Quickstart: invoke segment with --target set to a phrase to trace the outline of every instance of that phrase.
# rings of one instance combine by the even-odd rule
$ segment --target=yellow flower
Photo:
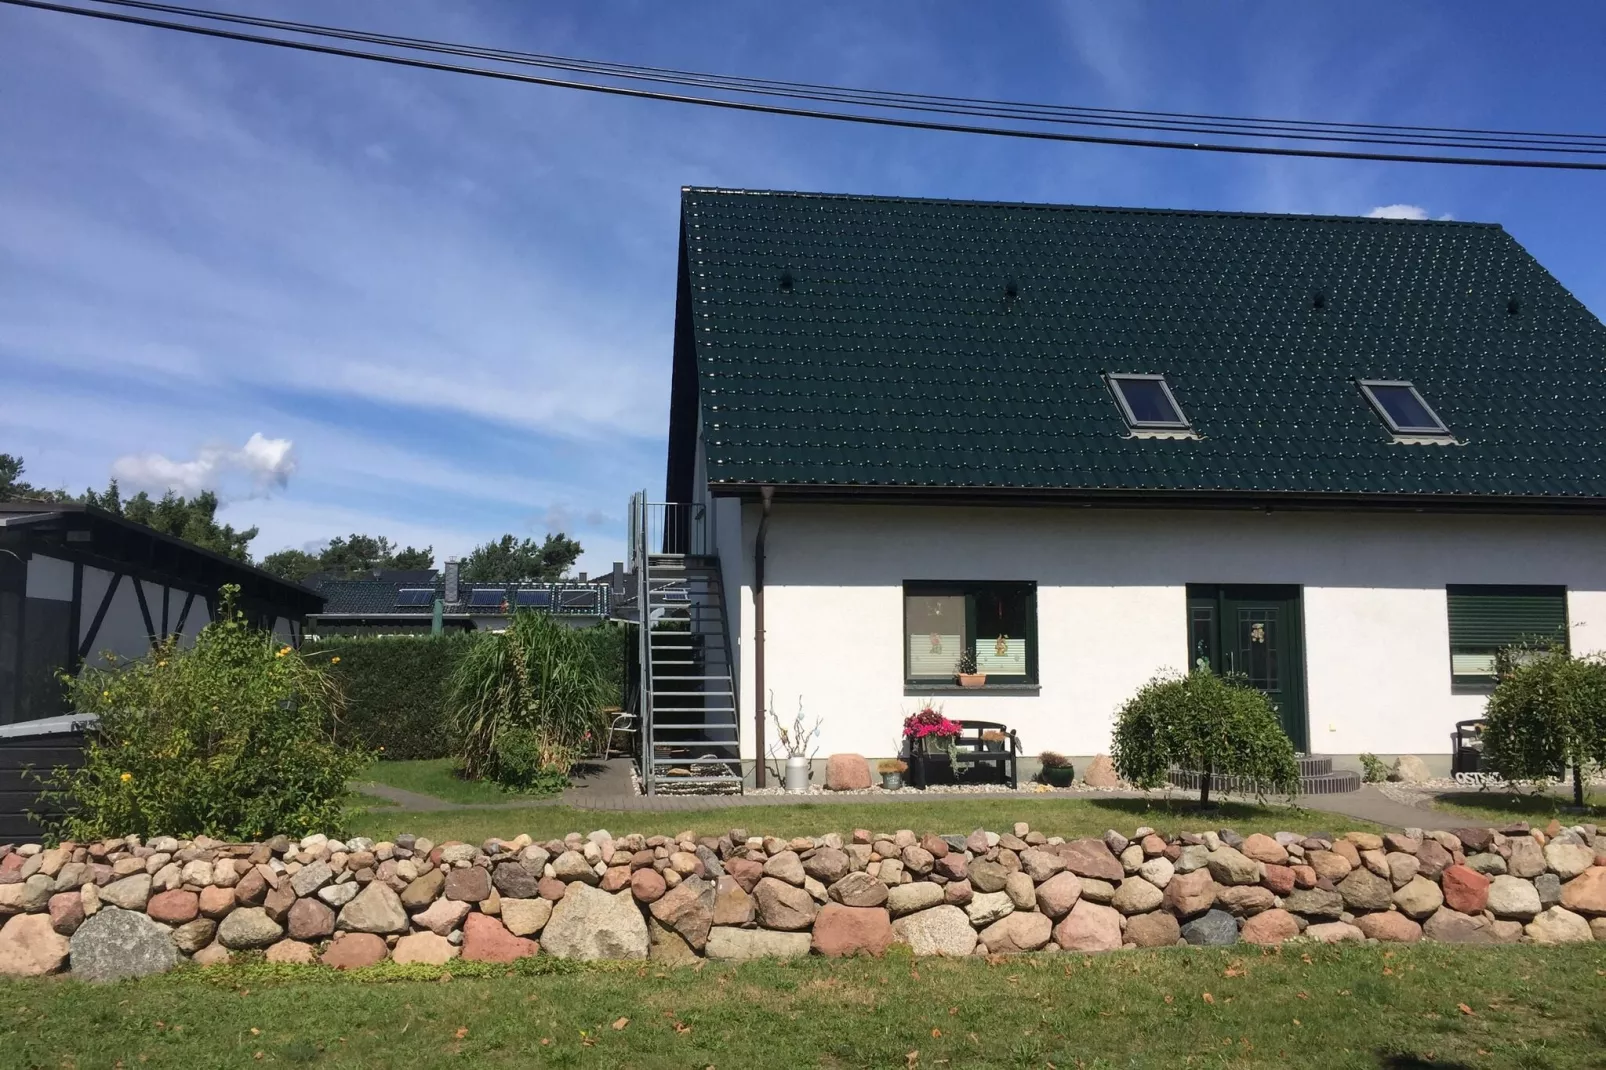
[[[285,647],[276,652],[276,657],[283,657],[289,652],[290,648],[289,647]]]
[[[110,694],[109,690],[103,690],[102,696],[103,700],[109,700]]]
[[[132,780],[132,774],[126,771],[121,774],[120,779],[122,782],[126,783]]]
[[[338,664],[341,660],[339,656],[334,656],[331,660],[331,664]]]

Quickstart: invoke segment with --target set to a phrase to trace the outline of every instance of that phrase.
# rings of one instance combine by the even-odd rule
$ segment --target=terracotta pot
[[[960,686],[967,688],[979,688],[985,685],[986,677],[986,673],[971,673],[973,674],[960,673],[957,677]]]

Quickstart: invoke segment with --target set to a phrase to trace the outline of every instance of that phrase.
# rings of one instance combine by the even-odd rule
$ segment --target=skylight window
[[[1401,436],[1449,438],[1452,434],[1410,381],[1383,381],[1361,380],[1358,384],[1369,401],[1391,431]]]
[[[1190,426],[1170,390],[1164,376],[1151,374],[1109,374],[1106,379],[1128,425],[1136,430],[1186,430]]]

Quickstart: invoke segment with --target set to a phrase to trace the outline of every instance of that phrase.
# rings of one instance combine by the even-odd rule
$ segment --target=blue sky
[[[1589,306],[1606,314],[1606,176],[1589,174],[1252,158],[1015,142],[735,114],[376,66],[0,6],[0,451],[25,455],[33,481],[79,489],[118,474],[129,487],[220,490],[230,523],[261,526],[256,555],[360,530],[459,554],[505,531],[534,536],[561,527],[587,546],[579,567],[600,572],[621,552],[624,503],[633,488],[662,493],[679,187],[688,184],[1180,208],[1359,214],[1379,208],[1502,223]],[[217,3],[217,7],[507,48],[806,81],[1061,103],[1314,119],[1600,132],[1606,7],[1578,4],[1526,19],[1497,3],[1208,4],[710,3],[527,4],[513,0],[332,0],[326,3]]]

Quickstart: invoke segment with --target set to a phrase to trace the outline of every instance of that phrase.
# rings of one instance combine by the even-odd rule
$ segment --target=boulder
[[[998,862],[976,861],[969,866],[969,879],[974,889],[979,892],[997,892],[1003,890],[1010,871]]]
[[[1553,873],[1545,872],[1533,878],[1533,884],[1538,896],[1542,909],[1561,904],[1562,886],[1559,878]]]
[[[1116,788],[1120,782],[1112,760],[1109,756],[1100,754],[1094,757],[1084,770],[1083,781],[1088,787],[1099,788]]]
[[[861,755],[850,753],[841,753],[828,756],[824,788],[833,791],[861,790],[871,787],[871,775],[868,761]]]
[[[465,961],[497,962],[504,963],[536,954],[540,949],[536,941],[512,935],[498,918],[478,913],[468,915],[464,922],[461,956]]]
[[[566,885],[576,881],[591,885],[597,885],[600,881],[600,877],[582,852],[575,850],[565,850],[557,855],[551,862],[555,879]]]
[[[1587,869],[1577,876],[1563,884],[1560,890],[1560,905],[1571,911],[1588,916],[1606,916],[1606,866],[1598,865]]]
[[[1081,880],[1073,874],[1062,871],[1047,879],[1035,888],[1035,899],[1038,910],[1052,919],[1057,920],[1069,913],[1081,896]]]
[[[1021,872],[1013,872],[1007,878],[1004,890],[1019,911],[1035,911],[1036,904],[1034,884],[1028,876]],[[1157,895],[1159,889],[1154,889]]]
[[[1391,780],[1403,783],[1418,784],[1434,779],[1425,761],[1415,755],[1401,755],[1395,762],[1390,775]]]
[[[1019,953],[1038,950],[1048,943],[1053,933],[1054,923],[1044,914],[1017,911],[984,928],[979,935],[980,942],[986,946],[990,953],[999,954]]]
[[[887,903],[890,896],[889,888],[879,880],[862,871],[857,871],[848,874],[828,888],[828,897],[847,906],[862,907],[874,907]],[[900,885],[899,888],[914,888],[927,886],[930,882],[913,882],[909,885]]]
[[[339,969],[356,969],[378,964],[386,959],[387,947],[385,939],[377,934],[361,932],[340,933],[327,947],[321,958],[324,965]]]
[[[820,911],[813,923],[811,947],[814,951],[828,957],[840,957],[860,954],[881,955],[894,940],[890,915],[886,909],[878,907],[849,907],[836,902],[828,902]]]
[[[1419,866],[1419,874],[1430,879],[1438,878],[1443,870],[1453,863],[1454,859],[1450,852],[1436,840],[1429,839],[1423,841],[1416,854]]]
[[[1490,882],[1489,878],[1463,865],[1450,865],[1440,875],[1440,885],[1446,905],[1453,911],[1468,915],[1481,913],[1487,904]]]
[[[968,880],[951,881],[943,887],[945,903],[956,906],[965,907],[970,903],[974,893]]]
[[[1543,851],[1548,868],[1564,882],[1570,881],[1593,866],[1595,857],[1593,849],[1586,845],[1553,840],[1544,846]]]
[[[1535,878],[1546,872],[1547,864],[1543,849],[1537,841],[1528,836],[1514,837],[1510,842],[1510,853],[1507,859],[1507,872],[1513,876],[1529,879]]]
[[[1168,859],[1162,856],[1146,859],[1138,868],[1138,876],[1162,890],[1166,888],[1175,875],[1174,864]]]
[[[646,917],[649,939],[648,959],[662,965],[671,966],[694,965],[700,961],[700,957],[683,938],[650,915]]]
[[[892,918],[923,911],[941,904],[944,900],[943,888],[929,881],[916,881],[887,890],[885,897],[885,905]],[[837,900],[849,906],[871,906],[875,904],[847,903],[841,899]],[[836,899],[834,887],[832,897]]]
[[[1275,907],[1276,898],[1270,889],[1256,885],[1240,885],[1220,889],[1217,896],[1216,906],[1236,916],[1247,917]]]
[[[1180,926],[1181,937],[1190,945],[1203,946],[1219,946],[1237,943],[1239,936],[1237,922],[1231,915],[1223,911],[1212,909]]]
[[[1429,917],[1444,904],[1444,896],[1438,884],[1418,875],[1405,885],[1393,893],[1393,902],[1399,910],[1415,920],[1420,921]]]
[[[1122,881],[1112,897],[1111,906],[1124,915],[1132,915],[1146,913],[1159,909],[1164,899],[1164,893],[1152,884],[1140,877],[1130,877]]]
[[[340,911],[337,921],[337,929],[344,931],[376,934],[405,933],[409,928],[408,916],[397,893],[381,880],[373,880]]]
[[[315,897],[298,899],[288,912],[287,928],[290,939],[304,941],[316,941],[329,938],[334,933],[335,912]]]
[[[178,955],[168,928],[142,914],[108,905],[86,920],[69,940],[72,973],[81,980],[107,981],[144,976],[172,969],[178,962]]]
[[[55,973],[64,968],[70,951],[70,940],[53,928],[51,916],[47,914],[18,914],[9,918],[0,930],[0,976],[27,977]]]
[[[977,941],[976,931],[963,910],[956,906],[942,905],[901,917],[891,923],[895,941],[909,945],[916,956],[940,955],[954,957],[968,956],[974,951]]]
[[[196,893],[180,889],[174,889],[155,894],[147,902],[145,912],[155,920],[171,925],[179,925],[194,919],[199,914],[199,899]]]
[[[799,856],[795,851],[787,850],[774,855],[763,865],[763,875],[801,888],[807,875]]]
[[[1124,934],[1125,941],[1141,947],[1152,947],[1173,946],[1181,937],[1180,927],[1174,916],[1162,909],[1149,913],[1141,914],[1128,918]]]
[[[963,908],[974,926],[979,929],[991,924],[1014,912],[1015,908],[1014,903],[1006,893],[1005,892],[975,893]]]
[[[714,883],[695,876],[691,876],[684,879],[679,885],[651,904],[650,911],[659,923],[678,934],[693,950],[701,952],[705,944],[708,932],[713,925],[716,890]]]
[[[1420,873],[1420,864],[1414,853],[1390,852],[1386,857],[1388,868],[1388,877],[1393,887],[1398,888],[1403,886]]]
[[[198,897],[198,909],[201,916],[215,920],[220,919],[235,907],[236,901],[233,888],[214,885],[203,888]]]
[[[1268,864],[1264,866],[1264,874],[1262,880],[1262,885],[1278,896],[1286,895],[1294,890],[1296,883],[1295,871],[1293,867]]]
[[[1281,865],[1287,862],[1288,854],[1286,848],[1272,837],[1261,833],[1254,833],[1247,837],[1239,850],[1244,856],[1267,865]]]
[[[129,911],[139,912],[145,909],[152,891],[152,876],[146,873],[138,873],[112,882],[98,889],[101,902]]]
[[[850,860],[844,851],[830,847],[822,847],[815,850],[803,863],[803,869],[806,875],[829,885],[844,877],[851,869]],[[913,852],[921,852],[916,858],[926,854],[917,847],[912,846],[904,852],[906,856]],[[930,859],[927,855],[925,872],[930,872]]]
[[[1283,898],[1283,912],[1298,914],[1312,920],[1337,920],[1344,911],[1344,902],[1339,892],[1316,889],[1299,889]]]
[[[460,927],[466,917],[473,908],[471,904],[442,898],[437,900],[427,909],[413,916],[412,924],[444,937]]]
[[[556,905],[543,931],[542,944],[547,953],[558,957],[584,960],[611,959],[645,959],[650,948],[647,927],[640,910],[629,893],[610,894],[577,882],[569,885],[563,897]],[[797,893],[806,897],[807,893],[794,889]]]
[[[218,928],[217,939],[224,947],[234,950],[267,948],[284,936],[284,928],[269,916],[263,907],[238,908],[225,917]]]
[[[534,870],[521,862],[505,862],[496,866],[491,873],[491,883],[502,898],[533,899],[538,896],[538,885],[541,874],[539,870]],[[627,882],[631,874],[626,869],[623,877]]]
[[[1524,927],[1524,932],[1534,944],[1590,943],[1594,938],[1588,921],[1583,917],[1563,907],[1557,906],[1543,911]]]
[[[902,860],[905,870],[918,879],[929,875],[935,867],[935,857],[924,848],[916,844],[904,848],[902,852]],[[845,862],[848,856],[843,855]]]
[[[802,931],[808,929],[816,916],[817,908],[812,896],[804,890],[771,876],[765,876],[756,887],[754,893],[759,923],[765,928],[783,931]]]
[[[768,958],[795,958],[808,955],[811,947],[811,935],[807,932],[784,932],[761,929],[747,929],[719,926],[710,931],[705,952],[707,958],[718,961],[745,961]]]
[[[1205,868],[1208,860],[1209,848],[1201,843],[1182,845],[1173,859],[1175,873],[1188,873],[1197,871]]]
[[[426,909],[440,897],[446,878],[445,872],[438,867],[416,878],[406,885],[400,894],[399,898],[406,912],[415,913]]]
[[[84,920],[86,916],[81,893],[76,890],[59,893],[50,897],[47,904],[48,915],[53,931],[63,936],[70,936]]]
[[[1423,930],[1420,924],[1405,914],[1395,911],[1383,911],[1358,916],[1353,923],[1367,938],[1385,942],[1415,943],[1422,938]]]
[[[1492,852],[1483,852],[1470,855],[1466,860],[1465,865],[1476,872],[1490,877],[1507,873],[1508,869],[1507,861],[1502,855]]]
[[[1507,875],[1499,875],[1491,881],[1487,893],[1486,908],[1498,918],[1529,920],[1538,914],[1542,908],[1539,895],[1532,882]]]
[[[1445,906],[1436,912],[1421,927],[1422,936],[1438,942],[1458,944],[1492,944],[1497,942],[1490,921],[1481,915],[1469,915]]]
[[[655,902],[667,892],[667,884],[662,875],[652,868],[636,869],[631,875],[630,888],[633,896],[639,903],[648,904]]]
[[[1022,870],[1026,874],[1036,883],[1044,882],[1066,869],[1066,863],[1060,855],[1050,850],[1033,847],[1021,852],[1019,858]]]
[[[325,861],[317,860],[303,867],[290,878],[290,885],[296,896],[301,897],[313,896],[320,889],[334,879],[334,871]]]
[[[1306,862],[1315,872],[1318,877],[1337,882],[1345,878],[1355,867],[1348,859],[1336,851],[1324,850],[1307,851]]]
[[[202,917],[176,927],[172,930],[172,939],[175,946],[182,953],[193,954],[213,942],[218,926],[216,921]]]
[[[1224,886],[1257,884],[1261,878],[1261,864],[1231,847],[1224,845],[1209,852],[1206,863],[1210,874],[1217,883]]]
[[[534,936],[540,932],[551,916],[553,905],[550,901],[539,898],[518,899],[504,898],[501,902],[500,920],[512,935],[520,937]]]
[[[1350,940],[1354,943],[1365,943],[1368,934],[1347,922],[1320,922],[1307,928],[1305,933],[1307,940],[1314,940],[1318,943],[1345,943]]]
[[[1078,876],[1114,883],[1120,882],[1125,876],[1124,868],[1101,839],[1093,838],[1082,838],[1059,845],[1058,851],[1068,870]]]
[[[443,937],[431,932],[419,932],[400,937],[391,952],[392,960],[398,964],[444,965],[459,955],[459,948]]]
[[[1281,909],[1272,909],[1258,914],[1246,920],[1240,935],[1245,942],[1258,945],[1275,945],[1299,935],[1300,931],[1297,919],[1289,911]]]
[[[478,903],[489,898],[492,888],[491,874],[485,868],[478,866],[452,869],[446,876],[444,884],[444,897],[450,900],[469,903]]]
[[[1336,888],[1346,908],[1353,913],[1361,913],[1386,910],[1390,907],[1394,891],[1391,881],[1363,868],[1350,873],[1337,883]]]
[[[1218,888],[1208,869],[1202,868],[1186,873],[1178,873],[1168,884],[1164,893],[1164,903],[1167,909],[1180,918],[1188,918],[1209,910],[1215,904]]]
[[[1053,940],[1063,950],[1088,952],[1117,950],[1122,946],[1121,915],[1113,908],[1083,900],[1078,901],[1067,916],[1056,925],[1053,931]]]

